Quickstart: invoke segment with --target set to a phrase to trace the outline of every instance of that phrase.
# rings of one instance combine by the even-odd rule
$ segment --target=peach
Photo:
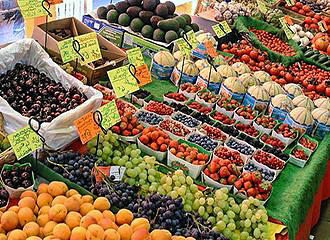
[[[70,229],[72,229],[80,225],[80,223],[82,216],[81,217],[80,213],[71,211],[71,212],[68,213],[65,219],[65,223],[69,226]]]
[[[0,236],[0,240],[7,240],[7,236],[5,234],[1,233]]]
[[[115,214],[116,218],[116,223],[119,225],[126,224],[130,224],[132,221],[134,217],[133,218],[133,213],[129,210],[125,209],[121,209],[121,211],[120,209],[116,215]]]
[[[26,240],[27,236],[25,232],[21,230],[17,229],[16,229],[12,231],[11,231],[8,236],[8,240]]]
[[[105,231],[105,236],[104,240],[121,240],[121,236],[120,235],[116,230],[112,229],[109,229]]]
[[[171,240],[186,240],[186,238],[182,236],[172,236]]]
[[[17,206],[13,206],[9,208],[8,211],[13,211],[17,213],[18,213],[19,209],[19,207]]]
[[[54,221],[51,221],[47,222],[45,226],[43,228],[43,233],[45,237],[49,236],[53,234],[53,231],[54,227],[58,224]]]
[[[86,229],[82,227],[76,227],[72,230],[70,240],[85,240],[86,238]]]
[[[37,215],[39,211],[39,207],[36,205],[33,211],[35,215]]]
[[[118,228],[114,222],[108,218],[102,218],[97,224],[101,226],[104,230],[110,229],[114,229],[117,230]]]
[[[23,227],[23,231],[27,234],[28,237],[33,236],[39,236],[40,232],[40,228],[38,224],[34,222],[30,222],[28,223]]]
[[[86,229],[87,229],[89,225],[94,224],[98,223],[97,222],[97,221],[93,216],[87,215],[83,217],[82,217],[80,222],[80,226]]]
[[[90,211],[87,215],[92,216],[98,221],[99,221],[103,218],[103,214],[98,210],[94,210]]]
[[[191,237],[187,237],[186,240],[197,240],[195,238]]]
[[[83,198],[82,199],[83,203],[93,203],[93,197],[89,195],[85,195],[81,197]]]
[[[18,222],[19,222],[17,213],[13,211],[5,211],[1,217],[1,224],[3,229],[8,232],[14,229],[18,226]]]
[[[37,222],[40,227],[44,227],[49,221],[49,217],[48,214],[41,214],[43,215],[39,215],[37,218]]]
[[[57,204],[63,204],[64,206],[64,202],[68,199],[64,196],[60,195],[60,196],[55,197],[53,201],[52,202],[51,206],[53,206]]]
[[[93,204],[89,203],[83,203],[80,207],[80,214],[83,216],[87,215],[88,213],[89,212],[93,210],[94,210],[94,208]]]
[[[72,211],[79,212],[80,208],[80,206],[82,203],[81,199],[79,195],[74,195],[65,200],[64,205],[67,209],[68,211]]]
[[[102,227],[96,224],[91,224],[93,225],[88,226],[88,229],[86,233],[86,239],[89,240],[95,240],[104,239],[105,235],[104,231]]]
[[[115,216],[110,210],[104,210],[106,211],[102,211],[104,212],[102,213],[104,217],[108,218],[112,220],[114,223],[116,221]]]
[[[63,223],[59,223],[61,224],[57,224],[54,228],[53,231],[53,235],[57,238],[61,239],[62,240],[68,240],[70,239],[71,231],[69,227],[65,224]]]
[[[39,184],[39,185],[37,189],[37,193],[38,195],[42,193],[48,193],[48,184],[44,183],[43,183]]]
[[[24,192],[23,192],[20,197],[20,199],[24,198],[25,197],[32,197],[34,200],[35,202],[37,199],[37,195],[34,191],[28,190]]]
[[[38,212],[38,215],[48,214],[49,210],[50,210],[50,206],[44,206],[40,208]]]
[[[150,240],[150,235],[148,231],[144,228],[140,228],[133,232],[133,233],[131,237],[131,240]]]
[[[142,228],[146,229],[148,232],[150,228],[150,224],[148,220],[149,219],[143,218],[137,218],[132,221],[131,226],[133,228],[133,232],[134,232],[139,229]]]
[[[172,234],[167,230],[154,230],[150,233],[151,239],[152,240],[171,240]]]
[[[31,236],[26,239],[27,240],[41,240],[43,239],[37,236]]]
[[[28,207],[24,207],[20,209],[18,213],[18,217],[20,225],[23,226],[29,222],[32,222],[34,219],[34,214],[32,210]]]
[[[50,208],[49,213],[49,219],[58,222],[62,222],[65,218],[67,214],[67,210],[65,206],[61,204],[56,204],[56,205]]]
[[[130,240],[133,233],[133,230],[131,226],[127,224],[122,224],[124,225],[119,226],[118,230],[117,230],[121,237],[121,240]]]
[[[18,202],[18,206],[19,208],[28,207],[33,211],[34,210],[36,205],[35,200],[31,197],[25,197],[23,198]]]
[[[48,193],[42,193],[38,196],[37,200],[37,204],[40,208],[44,206],[51,206],[53,199],[53,197]]]
[[[48,186],[48,193],[52,195],[54,197],[61,195],[65,195],[65,194],[68,190],[68,189],[67,185],[63,182],[58,181],[55,181],[51,182]]]
[[[77,190],[73,189],[71,189],[66,192],[66,197],[68,198],[74,195],[79,194]]]
[[[0,233],[6,234],[6,232],[4,228],[3,228],[1,224],[0,225]],[[1,219],[1,218],[0,217],[0,219]]]
[[[108,210],[110,207],[110,203],[108,199],[104,197],[98,197],[94,202],[94,208],[100,211]]]

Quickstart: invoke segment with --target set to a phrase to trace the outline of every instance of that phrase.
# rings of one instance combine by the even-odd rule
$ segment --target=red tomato
[[[327,97],[330,97],[330,87],[328,87],[325,89],[325,93]]]
[[[294,78],[290,73],[286,73],[285,76],[286,81],[291,82],[295,79]]]
[[[249,63],[251,59],[250,58],[247,54],[245,54],[241,56],[241,61],[246,62],[244,63]]]
[[[258,55],[258,51],[254,50],[253,49],[250,53],[250,57],[253,59],[257,59],[259,54]]]
[[[316,91],[319,93],[323,93],[326,89],[326,87],[324,83],[320,83],[322,84],[318,84],[316,87]]]
[[[309,24],[313,23],[313,21],[311,17],[306,17],[305,19],[305,23]]]
[[[307,91],[314,91],[315,90],[315,86],[311,84],[308,84],[307,89]]]

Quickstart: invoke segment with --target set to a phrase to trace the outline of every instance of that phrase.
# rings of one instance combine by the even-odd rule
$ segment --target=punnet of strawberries
[[[219,146],[214,152],[215,156],[221,159],[225,159],[230,161],[238,166],[243,166],[244,164],[244,162],[239,152],[237,151],[235,151],[223,146]]]
[[[200,132],[204,133],[209,137],[212,139],[224,142],[227,138],[225,134],[219,129],[211,126],[207,124],[203,124],[199,129]]]
[[[238,191],[240,193],[245,195],[249,197],[254,197],[262,201],[264,201],[268,199],[270,195],[272,190],[272,186],[270,182],[263,181],[262,174],[258,171],[257,171],[249,173],[250,172],[243,172],[242,174],[236,182],[235,180],[234,186]]]
[[[317,148],[317,144],[306,137],[302,137],[299,142],[300,144],[306,148],[307,148],[313,151]]]
[[[201,90],[201,86],[195,85],[191,83],[185,83],[181,85],[180,88],[181,90],[186,92],[189,93],[196,93]]]
[[[219,97],[219,95],[217,95],[211,92],[207,91],[201,91],[197,93],[198,97],[203,100],[207,103],[214,103],[218,101]]]
[[[201,113],[206,114],[210,113],[212,110],[213,109],[202,104],[195,101],[192,101],[192,102],[188,104],[188,107],[197,111]]]
[[[166,97],[174,100],[179,102],[183,102],[187,101],[187,99],[182,93],[170,92],[165,94]]]
[[[255,119],[256,118],[258,114],[257,111],[253,110],[250,106],[242,106],[242,105],[238,107],[235,111],[236,114],[244,118],[244,119],[251,120]]]
[[[184,143],[180,143],[176,140],[172,140],[169,144],[169,151],[174,155],[179,158],[184,160],[194,165],[204,165],[208,162],[209,156],[210,155],[200,152],[198,148],[187,145],[189,144]]]
[[[220,121],[222,124],[231,125],[235,123],[237,121],[234,119],[232,119],[228,116],[220,112],[217,112],[217,111],[213,113],[212,112],[211,117],[215,120]]]
[[[116,104],[118,111],[121,117],[122,116],[126,113],[129,112],[131,112],[133,114],[138,111],[137,110],[133,105],[132,105],[120,99],[116,99]]]
[[[223,97],[222,98],[221,97],[217,103],[217,105],[221,108],[223,108],[228,111],[233,111],[240,105],[238,101],[237,100]]]
[[[257,150],[253,156],[253,157],[256,161],[272,169],[276,170],[280,170],[284,168],[285,167],[285,163],[274,156],[261,150]]]
[[[298,131],[287,124],[282,124],[277,127],[276,126],[275,132],[279,134],[281,134],[284,136],[282,137],[294,139],[297,137]]]
[[[142,132],[144,128],[144,126],[140,124],[138,119],[130,112],[128,112],[123,116],[121,117],[121,121],[113,126],[111,128],[112,132],[116,133],[123,136],[135,136]]]
[[[246,124],[238,123],[236,125],[235,123],[235,128],[240,131],[243,132],[252,137],[257,137],[259,134],[258,130],[255,129],[254,126]]]
[[[263,115],[255,119],[255,122],[256,124],[268,129],[273,129],[276,125],[277,123],[275,119],[274,119],[270,116]]]
[[[291,155],[292,155],[296,158],[303,160],[305,160],[305,162],[308,158],[308,156],[303,149],[300,149],[296,148],[292,150]]]
[[[221,184],[228,185],[232,185],[238,178],[240,174],[240,172],[236,165],[229,160],[225,159],[214,158],[208,165],[204,170],[204,174],[211,178],[213,180],[220,183]]]
[[[182,124],[176,121],[169,119],[165,119],[167,120],[162,121],[159,126],[163,129],[174,134],[174,135],[182,137],[190,133],[190,131]]]
[[[285,148],[285,144],[283,142],[276,138],[268,135],[267,134],[263,134],[260,139],[261,139],[261,141],[267,144],[272,146],[277,149],[283,150]]]
[[[172,108],[162,103],[153,101],[147,104],[149,105],[146,106],[146,110],[152,112],[153,112],[160,115],[170,115],[175,111]]]
[[[157,151],[166,152],[169,144],[170,144],[171,140],[167,133],[166,133],[160,129],[155,127],[148,127],[150,128],[146,128],[142,131],[142,135],[139,138],[140,141],[145,145],[146,145],[155,151]]]

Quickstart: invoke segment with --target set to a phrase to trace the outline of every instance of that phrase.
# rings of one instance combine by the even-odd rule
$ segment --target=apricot
[[[48,214],[50,207],[51,206],[44,206],[40,208],[38,214],[39,215]]]
[[[117,230],[118,228],[114,222],[108,218],[102,218],[99,222],[98,220],[98,225],[99,225],[105,230],[109,229],[113,229]]]
[[[41,240],[43,239],[37,236],[31,236],[26,239],[27,240]]]
[[[18,222],[19,222],[17,213],[13,211],[5,211],[1,217],[1,224],[3,229],[8,232],[14,229],[18,226]]]
[[[83,217],[82,217],[80,222],[80,226],[85,228],[86,229],[87,229],[89,225],[94,224],[98,223],[97,222],[97,221],[93,216],[87,215]]]
[[[87,215],[88,213],[89,212],[93,210],[94,210],[94,208],[93,204],[89,203],[83,203],[80,207],[80,214],[83,216]]]
[[[12,231],[11,231],[8,236],[8,240],[26,240],[27,236],[25,232],[21,230],[17,229],[16,229]]]
[[[65,218],[67,214],[67,210],[65,206],[61,204],[56,204],[56,205],[50,208],[49,211],[49,219],[58,222],[62,222]]]
[[[114,223],[116,221],[115,216],[110,210],[104,210],[106,211],[102,211],[104,212],[102,213],[104,217],[108,218],[112,220]]]
[[[186,240],[186,238],[182,236],[172,236],[171,240]]]
[[[36,205],[33,211],[34,214],[37,215],[39,211],[39,207]]]
[[[133,230],[131,226],[127,224],[122,224],[124,225],[119,226],[118,230],[117,230],[121,237],[121,240],[130,240],[133,233]]]
[[[2,225],[0,223],[0,233],[6,234],[6,232]],[[1,218],[0,217],[0,219],[1,219]]]
[[[91,211],[86,215],[94,216],[93,217],[98,221],[99,221],[103,218],[103,214],[98,210],[93,210]]]
[[[68,199],[64,196],[60,195],[60,196],[55,197],[53,201],[52,202],[51,206],[53,206],[57,204],[63,204],[64,206],[64,202]]]
[[[58,224],[54,221],[51,221],[47,222],[45,226],[43,228],[43,233],[45,237],[49,236],[53,234],[53,231],[54,227]]]
[[[34,219],[34,214],[32,210],[28,207],[24,207],[20,209],[18,213],[18,217],[20,225],[23,226],[29,222],[32,222]]]
[[[38,196],[37,200],[37,204],[40,208],[44,206],[51,206],[53,199],[53,197],[48,193],[42,193]]]
[[[32,197],[34,200],[35,202],[37,199],[37,195],[34,191],[28,190],[24,192],[20,195],[20,199],[24,198],[25,197]]]
[[[186,240],[197,240],[195,238],[191,237],[187,237]]]
[[[39,215],[37,218],[37,222],[40,227],[44,227],[46,224],[47,223],[49,222],[49,218],[48,214],[41,214],[43,215]]]
[[[38,195],[42,193],[48,193],[48,184],[44,183],[43,183],[39,184],[39,185],[37,189],[37,193]]]
[[[87,230],[85,228],[81,227],[76,227],[72,230],[70,240],[85,240],[86,238],[86,232]]]
[[[7,240],[7,236],[5,234],[1,233],[0,236],[0,240]]]
[[[79,194],[79,192],[78,191],[74,189],[71,189],[66,192],[66,197],[68,198],[74,195]]]
[[[108,210],[110,207],[110,203],[108,199],[104,197],[98,197],[94,202],[94,208],[100,211]]]
[[[65,194],[68,190],[68,189],[67,185],[63,182],[58,181],[55,181],[51,182],[48,186],[48,193],[52,195],[54,197],[61,195],[65,195]]]
[[[171,240],[172,234],[167,230],[154,230],[150,233],[151,239],[152,240]]]
[[[34,210],[36,205],[35,200],[31,197],[25,197],[21,199],[18,203],[19,208],[28,207],[33,211]]]
[[[143,218],[137,218],[132,221],[131,226],[133,228],[133,232],[134,232],[139,229],[142,228],[146,229],[148,232],[150,228],[150,224],[148,220],[149,219]]]
[[[95,240],[104,239],[105,235],[103,228],[96,224],[93,224],[89,226],[88,227],[86,234],[86,239],[89,240]]]
[[[82,217],[80,213],[76,212],[72,212],[74,211],[68,213],[65,219],[65,223],[69,226],[70,229],[72,229],[80,225],[80,222]]]
[[[82,197],[82,202],[85,203],[93,203],[93,197],[89,195],[85,195],[83,196]]]
[[[9,208],[8,211],[13,211],[17,213],[18,213],[19,209],[19,207],[17,206],[13,206]]]
[[[120,209],[116,215],[115,214],[116,218],[116,223],[119,225],[126,224],[124,223],[129,224],[132,222],[132,221],[134,217],[133,218],[133,213],[129,210],[125,209],[121,209],[121,211]]]
[[[72,211],[79,212],[80,208],[80,206],[82,203],[81,199],[79,195],[74,195],[70,197],[65,200],[64,205],[67,209],[68,211]]]
[[[58,238],[62,240],[69,240],[70,238],[71,232],[70,227],[63,223],[59,223],[61,224],[57,224],[54,228],[53,231],[53,235]]]
[[[39,236],[40,230],[40,228],[38,224],[34,222],[30,222],[28,223],[23,227],[23,231],[27,234],[28,237],[33,236]]]
[[[105,236],[104,240],[121,240],[121,236],[120,235],[116,230],[112,229],[109,229],[105,231]]]
[[[148,231],[144,228],[140,228],[133,232],[133,233],[131,237],[131,240],[148,240],[150,239],[150,235]]]

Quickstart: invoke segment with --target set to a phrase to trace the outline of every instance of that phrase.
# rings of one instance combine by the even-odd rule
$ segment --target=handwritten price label
[[[321,32],[327,32],[328,31],[328,27],[326,22],[323,20],[321,21],[319,21],[318,24]]]
[[[128,60],[130,64],[132,64],[136,67],[138,67],[144,64],[144,59],[142,55],[141,49],[138,47],[136,48],[130,49],[126,51],[128,56]]]
[[[151,78],[150,72],[148,68],[147,64],[144,64],[136,68],[136,72],[135,75],[139,80],[140,81],[139,85],[140,87],[145,85],[151,82],[152,81]]]
[[[115,100],[112,101],[104,105],[98,109],[101,112],[102,116],[102,126],[106,129],[108,129],[120,121],[120,115],[117,108],[115,101]]]
[[[114,181],[121,181],[124,175],[126,168],[127,167],[113,166],[98,166],[98,167],[94,169],[94,174],[97,182],[101,181],[104,177],[104,176],[108,176],[108,177],[112,176],[116,177],[114,179]]]
[[[24,19],[29,19],[48,15],[47,11],[42,7],[42,0],[17,0],[18,5],[20,9]]]
[[[110,176],[110,166],[98,166],[94,168],[94,173],[96,182],[99,182],[103,180],[104,176]]]
[[[138,90],[139,88],[138,84],[136,80],[131,74],[129,71],[129,66],[124,66],[108,71],[107,73],[114,90],[117,97],[118,98],[122,97],[130,93],[132,93]]]
[[[227,21],[223,21],[218,24],[213,26],[212,27],[213,31],[214,31],[218,38],[224,37],[226,35],[232,31],[229,25],[228,25]]]
[[[63,0],[48,0],[51,5],[53,5],[63,3]]]
[[[208,54],[209,55],[212,57],[215,57],[219,54],[215,51],[217,50],[215,49],[213,44],[212,41],[208,40],[210,41],[206,41],[204,44]]]
[[[102,58],[102,56],[97,38],[97,36],[95,32],[91,32],[91,33],[86,34],[75,37],[75,39],[79,42],[80,46],[80,54],[84,57],[84,61],[82,61],[81,60],[82,64],[87,64],[93,62]],[[75,60],[76,58],[80,58],[79,54],[73,49],[73,44],[74,38],[70,38],[59,42],[58,45],[62,59],[63,63],[66,63]]]
[[[84,115],[78,119],[74,121],[74,125],[75,125],[78,131],[82,144],[85,144],[100,133],[100,129],[93,119],[93,114],[92,112],[88,112],[88,113]]]
[[[191,45],[193,50],[194,49],[197,48],[197,47],[199,43],[193,30],[189,31],[187,34],[188,41]]]
[[[20,129],[13,133],[9,135],[8,134],[8,139],[18,160],[24,157],[42,147],[42,143],[40,140],[39,136],[28,126],[27,127]]]
[[[188,44],[187,43],[183,38],[179,38],[181,39],[176,40],[176,43],[180,51],[182,56],[187,56],[188,58],[191,54],[191,50],[192,51]]]
[[[293,31],[289,28],[288,22],[286,21],[285,17],[282,17],[278,20],[280,21],[282,25],[282,29],[283,29],[288,39],[291,39],[294,35]]]
[[[257,0],[258,7],[259,9],[262,13],[266,13],[267,11],[266,3],[261,0]]]
[[[291,6],[295,5],[295,0],[285,0],[288,6]]]

